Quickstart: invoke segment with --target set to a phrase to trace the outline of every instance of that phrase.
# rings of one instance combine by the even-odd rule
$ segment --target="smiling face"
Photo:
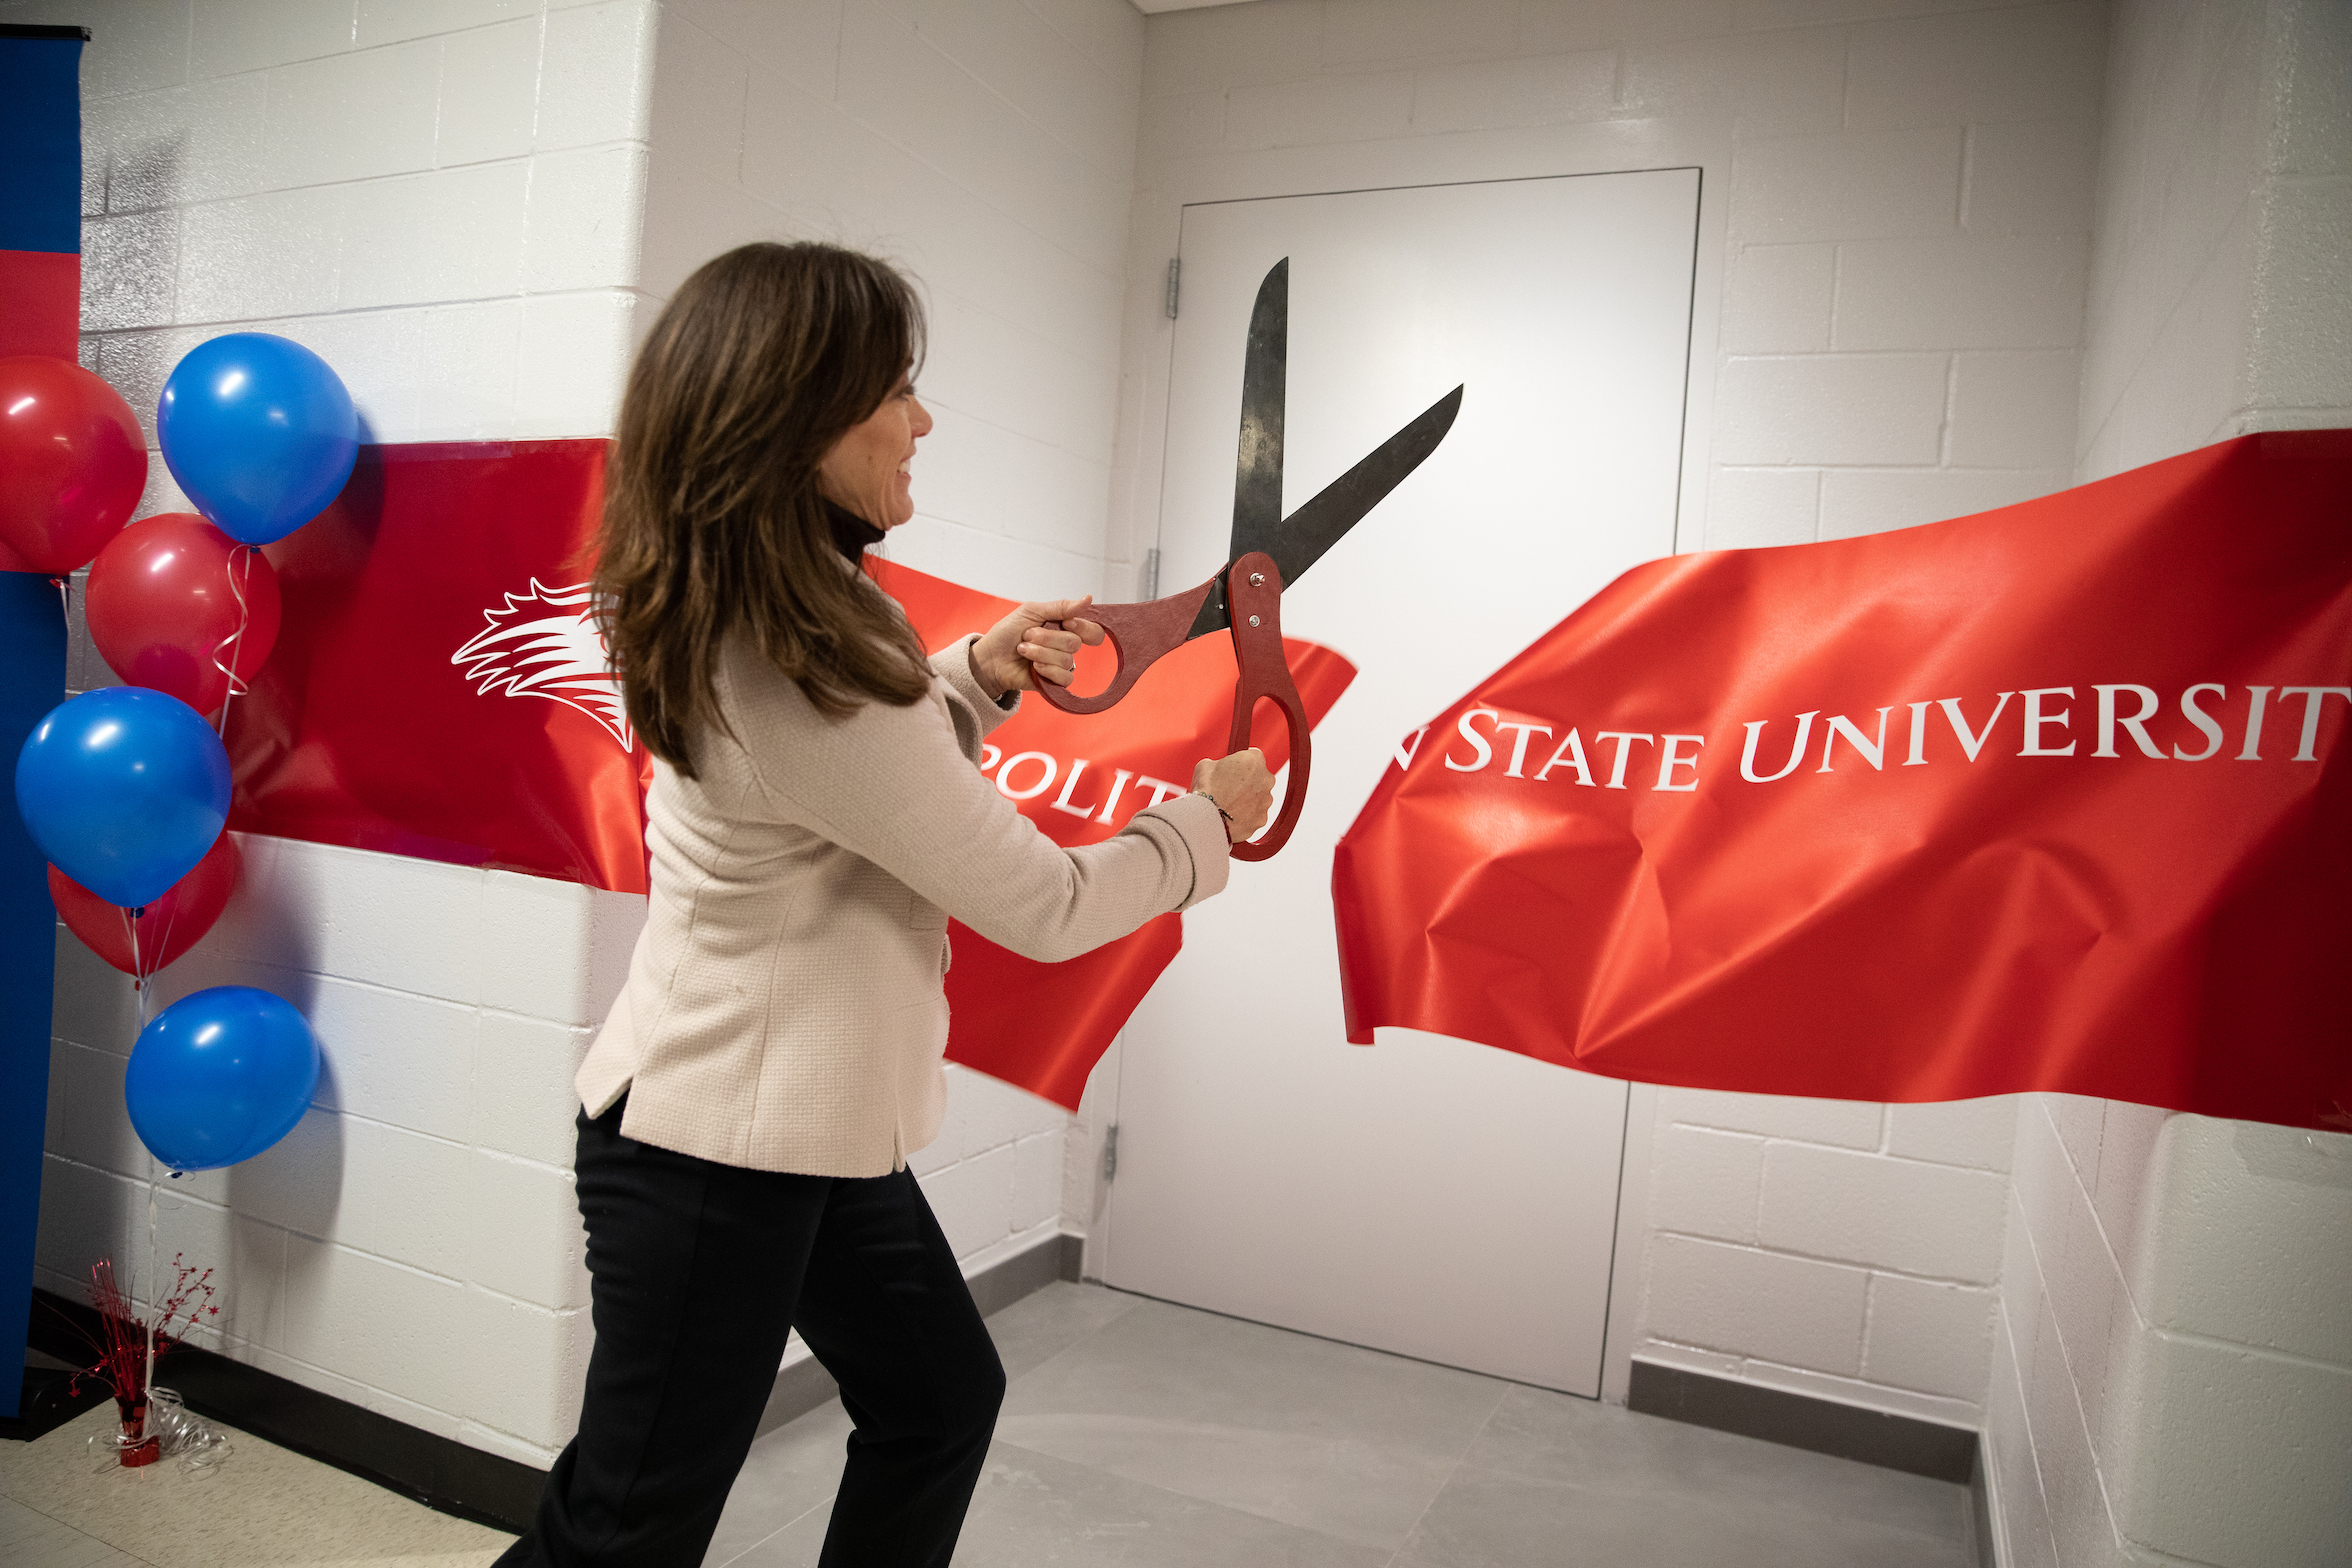
[[[913,515],[910,466],[918,440],[933,428],[933,420],[915,394],[911,380],[904,374],[870,417],[846,432],[819,462],[819,486],[825,497],[886,530],[908,521]]]

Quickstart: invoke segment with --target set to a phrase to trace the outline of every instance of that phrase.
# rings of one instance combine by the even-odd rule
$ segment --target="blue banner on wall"
[[[78,303],[81,166],[78,67],[86,32],[79,28],[0,26],[0,163],[0,354],[45,353],[70,358],[75,354]],[[57,918],[47,892],[46,863],[22,825],[10,787],[0,817],[0,1347],[25,1344],[28,1330],[47,1099]],[[14,761],[31,730],[64,696],[66,634],[61,591],[56,581],[38,574],[0,571],[0,757],[13,781]],[[12,1371],[0,1376],[0,1418],[18,1416],[22,1380]]]
[[[81,183],[78,65],[86,32],[80,28],[13,26],[0,29],[0,136],[4,136],[8,155],[0,160],[0,250],[78,253]]]
[[[0,818],[0,1345],[23,1345],[28,1330],[47,1099],[57,917],[47,892],[46,861],[27,833],[16,811],[12,786]],[[0,572],[0,755],[12,766],[30,731],[64,696],[66,633],[59,586],[39,574]],[[0,1416],[15,1416],[21,1380],[13,1373],[0,1377]]]

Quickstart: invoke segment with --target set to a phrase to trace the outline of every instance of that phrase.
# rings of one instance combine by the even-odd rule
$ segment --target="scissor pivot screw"
[[[1254,628],[1260,626],[1260,617],[1256,615],[1252,615],[1249,619],[1249,624]]]
[[[1250,578],[1250,582],[1253,587],[1263,586],[1265,581],[1264,573],[1253,573]]]

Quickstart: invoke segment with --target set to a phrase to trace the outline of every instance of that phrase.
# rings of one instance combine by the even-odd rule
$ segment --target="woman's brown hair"
[[[692,778],[689,738],[705,726],[724,727],[712,681],[721,639],[737,628],[825,714],[838,717],[869,699],[904,706],[921,698],[929,683],[920,643],[896,607],[845,567],[819,486],[818,464],[843,434],[872,415],[922,358],[924,325],[921,303],[906,279],[880,260],[828,245],[756,243],[726,253],[698,268],[661,312],[630,372],[610,457],[595,580],[600,623],[634,729],[653,754]]]

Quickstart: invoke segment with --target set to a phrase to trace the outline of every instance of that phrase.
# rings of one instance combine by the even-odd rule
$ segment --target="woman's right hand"
[[[1258,748],[1250,748],[1219,759],[1201,761],[1195,768],[1193,791],[1207,795],[1226,817],[1229,841],[1238,843],[1252,836],[1264,826],[1271,811],[1274,778]]]

